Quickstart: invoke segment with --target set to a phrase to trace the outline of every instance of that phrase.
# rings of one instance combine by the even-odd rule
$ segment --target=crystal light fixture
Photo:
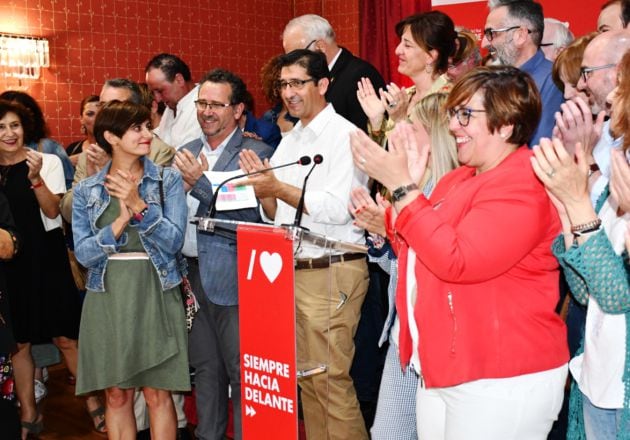
[[[11,35],[0,33],[0,76],[23,79],[38,79],[40,76],[40,69],[43,67],[49,67],[50,63],[49,50],[49,43],[47,39],[38,37]]]

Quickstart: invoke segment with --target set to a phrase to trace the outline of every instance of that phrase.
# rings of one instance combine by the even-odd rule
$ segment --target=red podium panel
[[[292,240],[286,238],[286,231],[279,229],[240,225],[237,230],[241,378],[242,429],[244,440],[268,438],[294,440],[298,438],[297,423],[297,389],[293,254]]]

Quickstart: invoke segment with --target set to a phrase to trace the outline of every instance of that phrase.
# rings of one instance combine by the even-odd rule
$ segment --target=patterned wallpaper
[[[234,71],[243,77],[256,98],[258,111],[264,111],[267,105],[259,89],[259,70],[266,60],[282,51],[281,34],[286,22],[295,15],[314,13],[326,16],[337,30],[339,42],[358,53],[358,0],[311,1],[301,0],[86,0],[2,0],[3,5],[0,17],[0,32],[44,36],[50,40],[51,68],[44,69],[40,80],[21,80],[0,78],[0,92],[10,88],[24,90],[36,97],[44,110],[54,138],[65,144],[80,138],[78,116],[80,100],[86,95],[99,93],[104,79],[115,77],[127,77],[137,81],[144,81],[144,66],[153,55],[162,52],[176,53],[191,67],[194,80],[213,67],[223,67]]]

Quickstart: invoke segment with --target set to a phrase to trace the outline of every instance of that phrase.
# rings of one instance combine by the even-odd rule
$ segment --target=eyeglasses
[[[585,83],[586,82],[587,82],[593,72],[596,71],[611,68],[616,66],[615,62],[610,64],[602,65],[603,66],[590,67],[586,67],[584,66],[580,67],[580,74]]]
[[[309,50],[311,46],[312,45],[317,42],[317,39],[314,39],[303,49],[308,50]]]
[[[456,109],[454,108],[448,109],[448,113],[451,118],[456,117],[459,124],[463,127],[468,126],[471,118],[472,114],[476,112],[485,113],[485,110],[473,109],[465,107],[461,107]]]
[[[496,33],[505,32],[506,32],[517,29],[522,27],[519,25],[515,26],[514,26],[497,29],[489,28],[484,29],[484,35],[488,42],[491,42],[494,38]],[[533,32],[529,29],[527,29],[528,34]]]
[[[202,112],[209,108],[212,111],[218,111],[228,107],[232,105],[233,104],[228,103],[208,102],[204,100],[196,100],[194,102],[196,106],[197,110],[202,111]]]
[[[541,47],[549,47],[554,45],[554,43],[540,43],[539,46],[539,47],[543,48]]]
[[[315,82],[317,81],[313,78],[303,80],[299,79],[293,79],[286,81],[282,80],[276,81],[276,88],[281,91],[289,87],[296,90],[300,90],[304,88],[305,84],[312,81]]]

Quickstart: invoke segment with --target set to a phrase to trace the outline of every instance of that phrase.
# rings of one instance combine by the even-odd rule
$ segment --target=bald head
[[[586,48],[584,54],[581,65],[582,69],[586,69],[586,80],[582,74],[576,87],[588,95],[593,115],[603,110],[608,111],[606,100],[607,95],[614,89],[617,81],[617,65],[623,56],[630,48],[630,30],[616,30],[602,33],[593,39]]]

